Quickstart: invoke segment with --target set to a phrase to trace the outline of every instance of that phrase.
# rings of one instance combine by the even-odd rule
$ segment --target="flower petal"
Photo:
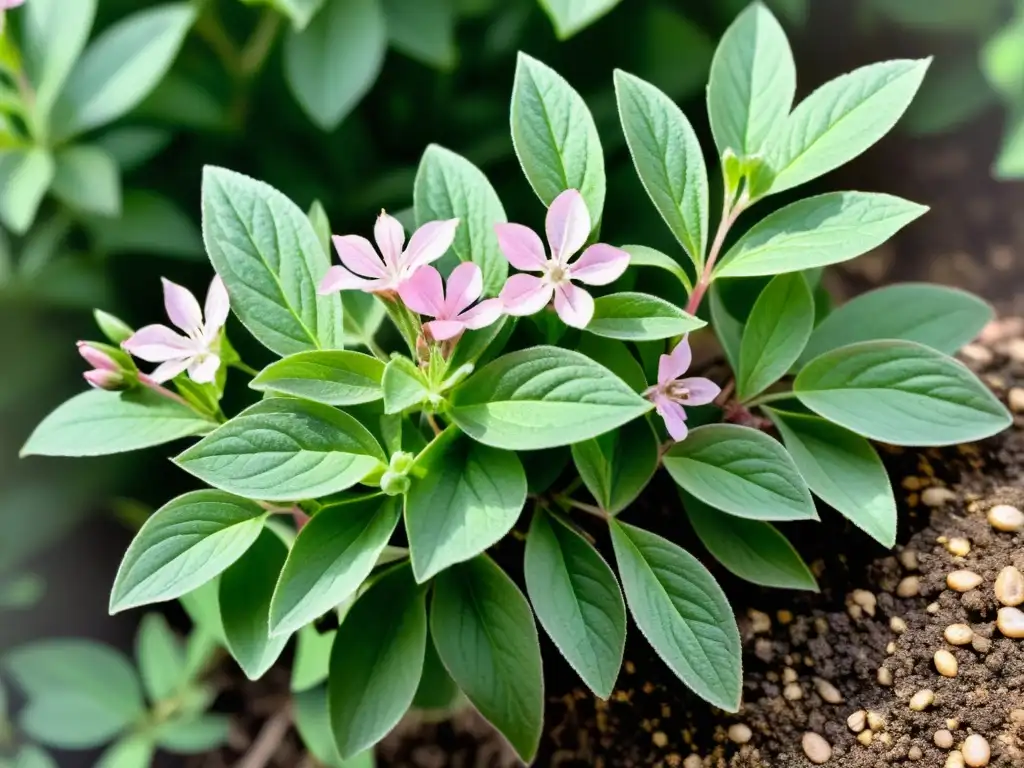
[[[697,406],[709,404],[715,400],[721,392],[721,388],[711,380],[703,377],[693,377],[679,380],[678,385],[687,389],[689,394],[684,403],[688,406]]]
[[[357,235],[347,235],[345,236],[334,236],[332,240],[341,261],[351,272],[369,278],[383,278],[386,274],[385,265],[367,239]]]
[[[657,413],[662,416],[667,430],[674,441],[682,441],[687,437],[688,431],[685,412],[682,406],[662,395],[655,395],[654,401]]]
[[[189,377],[195,382],[199,384],[211,383],[215,381],[216,375],[221,363],[220,359],[216,354],[209,353],[193,358],[188,368]]]
[[[500,299],[487,299],[458,315],[457,319],[465,324],[467,328],[478,329],[486,327],[497,321],[503,312],[503,307]]]
[[[684,337],[669,355],[662,355],[659,360],[658,377],[659,384],[665,384],[679,378],[690,367],[692,356],[688,338]]]
[[[569,258],[583,247],[589,235],[591,227],[590,215],[581,194],[575,188],[563,192],[554,200],[549,208],[546,219],[546,230],[548,241],[552,251],[552,258],[564,265],[568,263]]]
[[[606,285],[613,282],[623,275],[629,264],[629,254],[624,250],[605,244],[596,244],[587,248],[578,259],[569,266],[569,274],[571,278],[592,285]]]
[[[358,290],[369,292],[383,289],[385,285],[384,279],[368,279],[358,276],[341,266],[333,266],[327,271],[318,288],[318,294],[324,295],[343,290]]]
[[[449,220],[428,222],[419,228],[411,237],[407,248],[400,259],[399,267],[410,272],[420,267],[434,262],[446,253],[453,243],[459,218]]]
[[[143,327],[122,343],[122,348],[134,356],[149,362],[163,362],[169,360],[178,360],[191,357],[196,353],[197,347],[193,341],[177,333],[166,326],[153,324]]]
[[[402,300],[410,309],[419,314],[442,319],[450,319],[445,312],[444,296],[441,276],[434,267],[428,265],[417,270],[397,287]]]
[[[553,290],[551,284],[541,278],[525,274],[517,274],[510,277],[506,282],[499,297],[506,313],[516,316],[522,316],[534,314],[543,309],[552,300]]]
[[[162,277],[164,301],[167,314],[172,323],[187,334],[197,333],[202,330],[203,320],[202,313],[198,302],[190,290]]]
[[[382,210],[375,223],[374,232],[375,239],[385,264],[398,265],[405,242],[405,234],[403,226],[399,221]]]
[[[229,297],[223,282],[219,275],[215,275],[208,290],[204,307],[204,334],[209,341],[225,324],[229,313],[230,307]]]
[[[543,243],[540,238],[534,231],[523,225],[502,223],[494,226],[500,249],[511,265],[519,270],[537,272],[543,271],[547,262],[547,257]]]
[[[446,297],[444,303],[444,309],[446,317],[454,317],[471,305],[482,295],[483,291],[482,271],[474,262],[465,262],[458,265],[451,273],[448,278],[446,288]]]
[[[148,377],[158,383],[164,383],[174,378],[185,370],[193,363],[194,357],[190,356],[185,358],[167,361],[158,366]]]
[[[466,325],[460,320],[435,320],[424,324],[423,329],[432,338],[438,341],[445,341],[457,336],[466,329]]]
[[[567,325],[578,328],[585,328],[592,318],[594,311],[594,300],[588,292],[571,283],[567,282],[559,285],[555,288],[555,297],[554,302],[556,311],[559,316]]]

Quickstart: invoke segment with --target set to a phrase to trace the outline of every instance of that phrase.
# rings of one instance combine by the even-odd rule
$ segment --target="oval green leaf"
[[[648,341],[665,339],[683,335],[706,325],[704,321],[685,312],[664,299],[643,293],[622,292],[596,298],[594,315],[585,330],[599,336],[621,340],[636,341]]]
[[[381,382],[384,372],[384,363],[374,357],[357,352],[337,350],[319,350],[293,354],[268,366],[249,383],[254,390],[285,393],[317,402],[337,406],[352,405],[380,400],[383,396]]]
[[[625,509],[638,497],[653,476],[657,468],[659,459],[657,434],[647,419],[637,419],[618,429],[590,440],[575,444],[571,447],[573,459],[581,478],[602,509],[614,515]]]
[[[693,289],[692,281],[680,264],[667,255],[655,249],[640,245],[626,245],[621,247],[630,255],[630,267],[643,266],[659,268],[672,274],[677,278],[688,295]]]
[[[731,424],[713,424],[693,429],[684,441],[673,446],[663,458],[664,466],[679,486],[703,502],[732,515],[750,519],[783,521],[818,518],[810,492],[788,453],[777,441],[755,429]]]

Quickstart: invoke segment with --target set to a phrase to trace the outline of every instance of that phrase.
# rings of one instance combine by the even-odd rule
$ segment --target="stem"
[[[768,403],[787,399],[791,399],[796,396],[792,390],[768,393],[753,398],[743,403],[746,407],[751,408]]]
[[[264,725],[251,747],[244,757],[235,764],[235,768],[263,768],[273,760],[274,756],[291,727],[292,715],[290,707],[286,705],[275,713]]]
[[[192,404],[179,395],[173,392],[155,381],[146,375],[140,374],[138,378],[140,383],[159,394],[181,404],[198,413]]]
[[[726,199],[718,228],[710,248],[704,268],[690,297],[685,311],[692,315],[696,314],[705,293],[712,281],[713,271],[724,244],[726,236],[738,217],[743,212],[748,202],[745,192],[733,205],[730,200]]]
[[[257,376],[259,372],[253,368],[249,366],[240,360],[231,363],[231,366],[253,377]]]
[[[432,429],[436,437],[441,434],[443,430],[439,427],[433,414],[424,412],[424,416],[426,420]]]
[[[715,404],[721,406],[728,402],[735,388],[735,379],[730,379],[719,395],[715,400]]]
[[[237,78],[241,75],[240,64],[240,56],[236,44],[231,38],[216,15],[212,4],[210,4],[207,11],[200,15],[194,26],[196,33],[206,42],[228,72],[233,78]]]
[[[282,17],[269,6],[262,15],[256,27],[241,53],[239,59],[239,71],[243,77],[250,78],[259,72],[271,50],[281,25]]]
[[[380,360],[385,363],[389,362],[390,359],[386,352],[382,349],[372,336],[363,339],[364,345],[368,348],[371,353]]]
[[[568,506],[588,513],[595,516],[604,521],[608,521],[609,517],[608,513],[596,506],[577,501],[563,495],[555,495],[554,499],[559,502]]]

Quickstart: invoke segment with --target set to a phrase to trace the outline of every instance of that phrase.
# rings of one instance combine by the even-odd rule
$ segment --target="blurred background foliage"
[[[616,243],[638,242],[674,253],[673,240],[639,186],[616,116],[611,71],[620,67],[656,84],[683,107],[707,146],[712,146],[702,94],[716,40],[748,0],[192,0],[31,0],[9,13],[0,45],[0,425],[0,648],[47,634],[108,634],[104,597],[129,532],[153,507],[186,488],[188,480],[157,456],[65,462],[15,457],[29,430],[56,404],[83,386],[74,340],[100,337],[88,310],[98,306],[137,326],[161,316],[159,275],[198,289],[210,279],[199,222],[201,169],[206,164],[221,165],[266,181],[305,207],[320,200],[336,233],[367,232],[381,207],[401,216],[411,205],[415,169],[427,144],[438,143],[475,162],[494,184],[512,221],[538,224],[543,213],[518,166],[509,134],[508,109],[517,51],[525,51],[556,69],[584,96],[594,115],[607,158],[608,194],[603,239]],[[842,69],[887,57],[938,54],[920,97],[901,128],[917,136],[946,133],[984,114],[998,113],[1006,128],[992,173],[1006,179],[1024,177],[1024,0],[765,0],[784,23],[798,56],[801,96]],[[85,514],[99,512],[121,521],[66,537]],[[239,330],[231,335],[253,366],[264,362]],[[63,539],[57,558],[39,554]],[[50,581],[48,601],[29,612],[46,590]],[[122,645],[133,629],[120,629]]]

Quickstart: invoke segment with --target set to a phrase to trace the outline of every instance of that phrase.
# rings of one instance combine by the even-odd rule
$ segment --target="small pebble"
[[[887,687],[892,686],[893,682],[893,676],[891,671],[886,667],[880,667],[877,672],[877,680],[880,685]]]
[[[877,738],[881,743],[887,747],[892,744],[892,738],[890,734],[886,733],[877,734]]]
[[[965,556],[970,552],[971,546],[968,539],[961,537],[954,537],[947,542],[946,547],[949,552],[956,556]]]
[[[751,628],[754,634],[762,634],[771,632],[771,619],[769,615],[763,612],[752,609],[750,609],[747,614],[751,621]]]
[[[871,617],[875,615],[877,600],[876,596],[870,591],[861,589],[853,590],[851,598],[855,604],[859,606]]]
[[[784,625],[788,625],[794,620],[794,616],[792,612],[788,610],[782,609],[777,612],[777,618],[780,623]]]
[[[956,493],[947,488],[935,486],[925,489],[921,495],[921,500],[927,507],[939,507],[949,502],[954,501],[957,497]]]
[[[993,352],[987,348],[977,343],[969,343],[960,350],[962,357],[969,362],[982,366],[986,365],[992,362],[994,358]]]
[[[946,727],[951,731],[958,730],[960,726],[959,721],[955,718],[948,718],[946,721]]]
[[[1015,639],[1024,638],[1024,612],[1014,607],[1004,607],[998,610],[997,619],[997,627],[1004,636]]]
[[[916,576],[907,576],[900,581],[897,586],[896,591],[897,596],[904,598],[909,598],[918,595],[920,591],[920,579]]]
[[[934,703],[935,697],[934,692],[929,689],[922,689],[913,695],[909,703],[910,709],[914,711],[923,711],[929,707]]]
[[[991,649],[992,641],[988,638],[975,634],[971,641],[971,645],[974,650],[980,654],[987,654]]]
[[[732,724],[728,730],[728,738],[735,743],[740,745],[748,743],[751,739],[753,734],[750,728],[744,724]]]
[[[666,747],[668,743],[668,737],[663,731],[657,731],[652,734],[652,740],[655,745],[660,748]]]
[[[996,529],[1005,532],[1016,532],[1024,529],[1024,513],[1016,507],[1004,504],[1000,504],[992,507],[988,512],[987,517],[989,524]]]
[[[803,689],[796,683],[792,683],[785,686],[783,693],[784,698],[790,701],[795,701],[803,698]]]
[[[943,677],[956,677],[958,670],[958,663],[956,658],[952,653],[947,650],[940,650],[935,653],[933,658],[936,669]]]
[[[912,549],[904,549],[899,555],[899,561],[906,570],[917,570],[919,566],[919,562],[917,552]]]
[[[868,726],[871,730],[876,732],[884,730],[885,726],[885,721],[877,712],[869,711],[867,714],[867,720]]]
[[[796,671],[788,667],[783,670],[782,679],[785,684],[788,684],[796,682],[798,678]]]
[[[953,624],[946,627],[944,631],[944,637],[946,641],[953,645],[960,646],[970,644],[974,636],[973,630],[967,624]]]
[[[893,655],[896,651],[896,646],[895,642],[890,641],[887,645],[885,650],[888,655]]]
[[[963,593],[969,591],[978,587],[983,581],[982,577],[973,571],[961,569],[954,571],[947,576],[947,586],[952,590]]]
[[[832,757],[832,746],[821,736],[812,732],[806,732],[802,739],[802,745],[804,753],[811,762],[817,765],[826,763]]]
[[[894,616],[890,620],[890,629],[897,634],[904,634],[907,630],[906,622],[902,618]]]
[[[908,751],[908,758],[912,761],[917,761],[923,758],[923,753],[920,748],[916,746],[912,746]]]
[[[946,729],[941,729],[934,732],[933,740],[936,746],[942,749],[950,749],[954,743],[954,739],[952,733]]]
[[[857,741],[864,746],[868,746],[872,743],[874,736],[873,732],[870,730],[864,730],[857,735]]]
[[[1010,721],[1016,723],[1020,724],[1024,723],[1024,709],[1015,709],[1010,712]]]
[[[1019,413],[1024,412],[1024,389],[1018,387],[1010,388],[1008,395],[1008,403],[1012,411]]]
[[[847,724],[850,730],[855,733],[861,733],[865,729],[867,721],[867,713],[863,710],[858,710],[850,715],[847,719]]]
[[[691,754],[683,762],[683,768],[703,768],[703,759],[699,755]]]
[[[940,606],[938,602],[933,602],[926,607],[926,611],[931,614],[935,614],[939,612]]]
[[[999,574],[995,582],[994,590],[997,600],[1004,606],[1014,607],[1024,603],[1024,573],[1012,566],[1006,566]]]
[[[815,688],[819,696],[828,703],[833,704],[841,704],[844,700],[842,694],[833,684],[826,680],[819,678],[814,679]]]
[[[965,741],[962,747],[962,754],[966,765],[972,768],[982,768],[988,765],[991,755],[990,747],[985,738],[978,734],[971,734]]]
[[[966,765],[961,752],[956,750],[948,754],[945,764],[945,768],[965,768]]]

